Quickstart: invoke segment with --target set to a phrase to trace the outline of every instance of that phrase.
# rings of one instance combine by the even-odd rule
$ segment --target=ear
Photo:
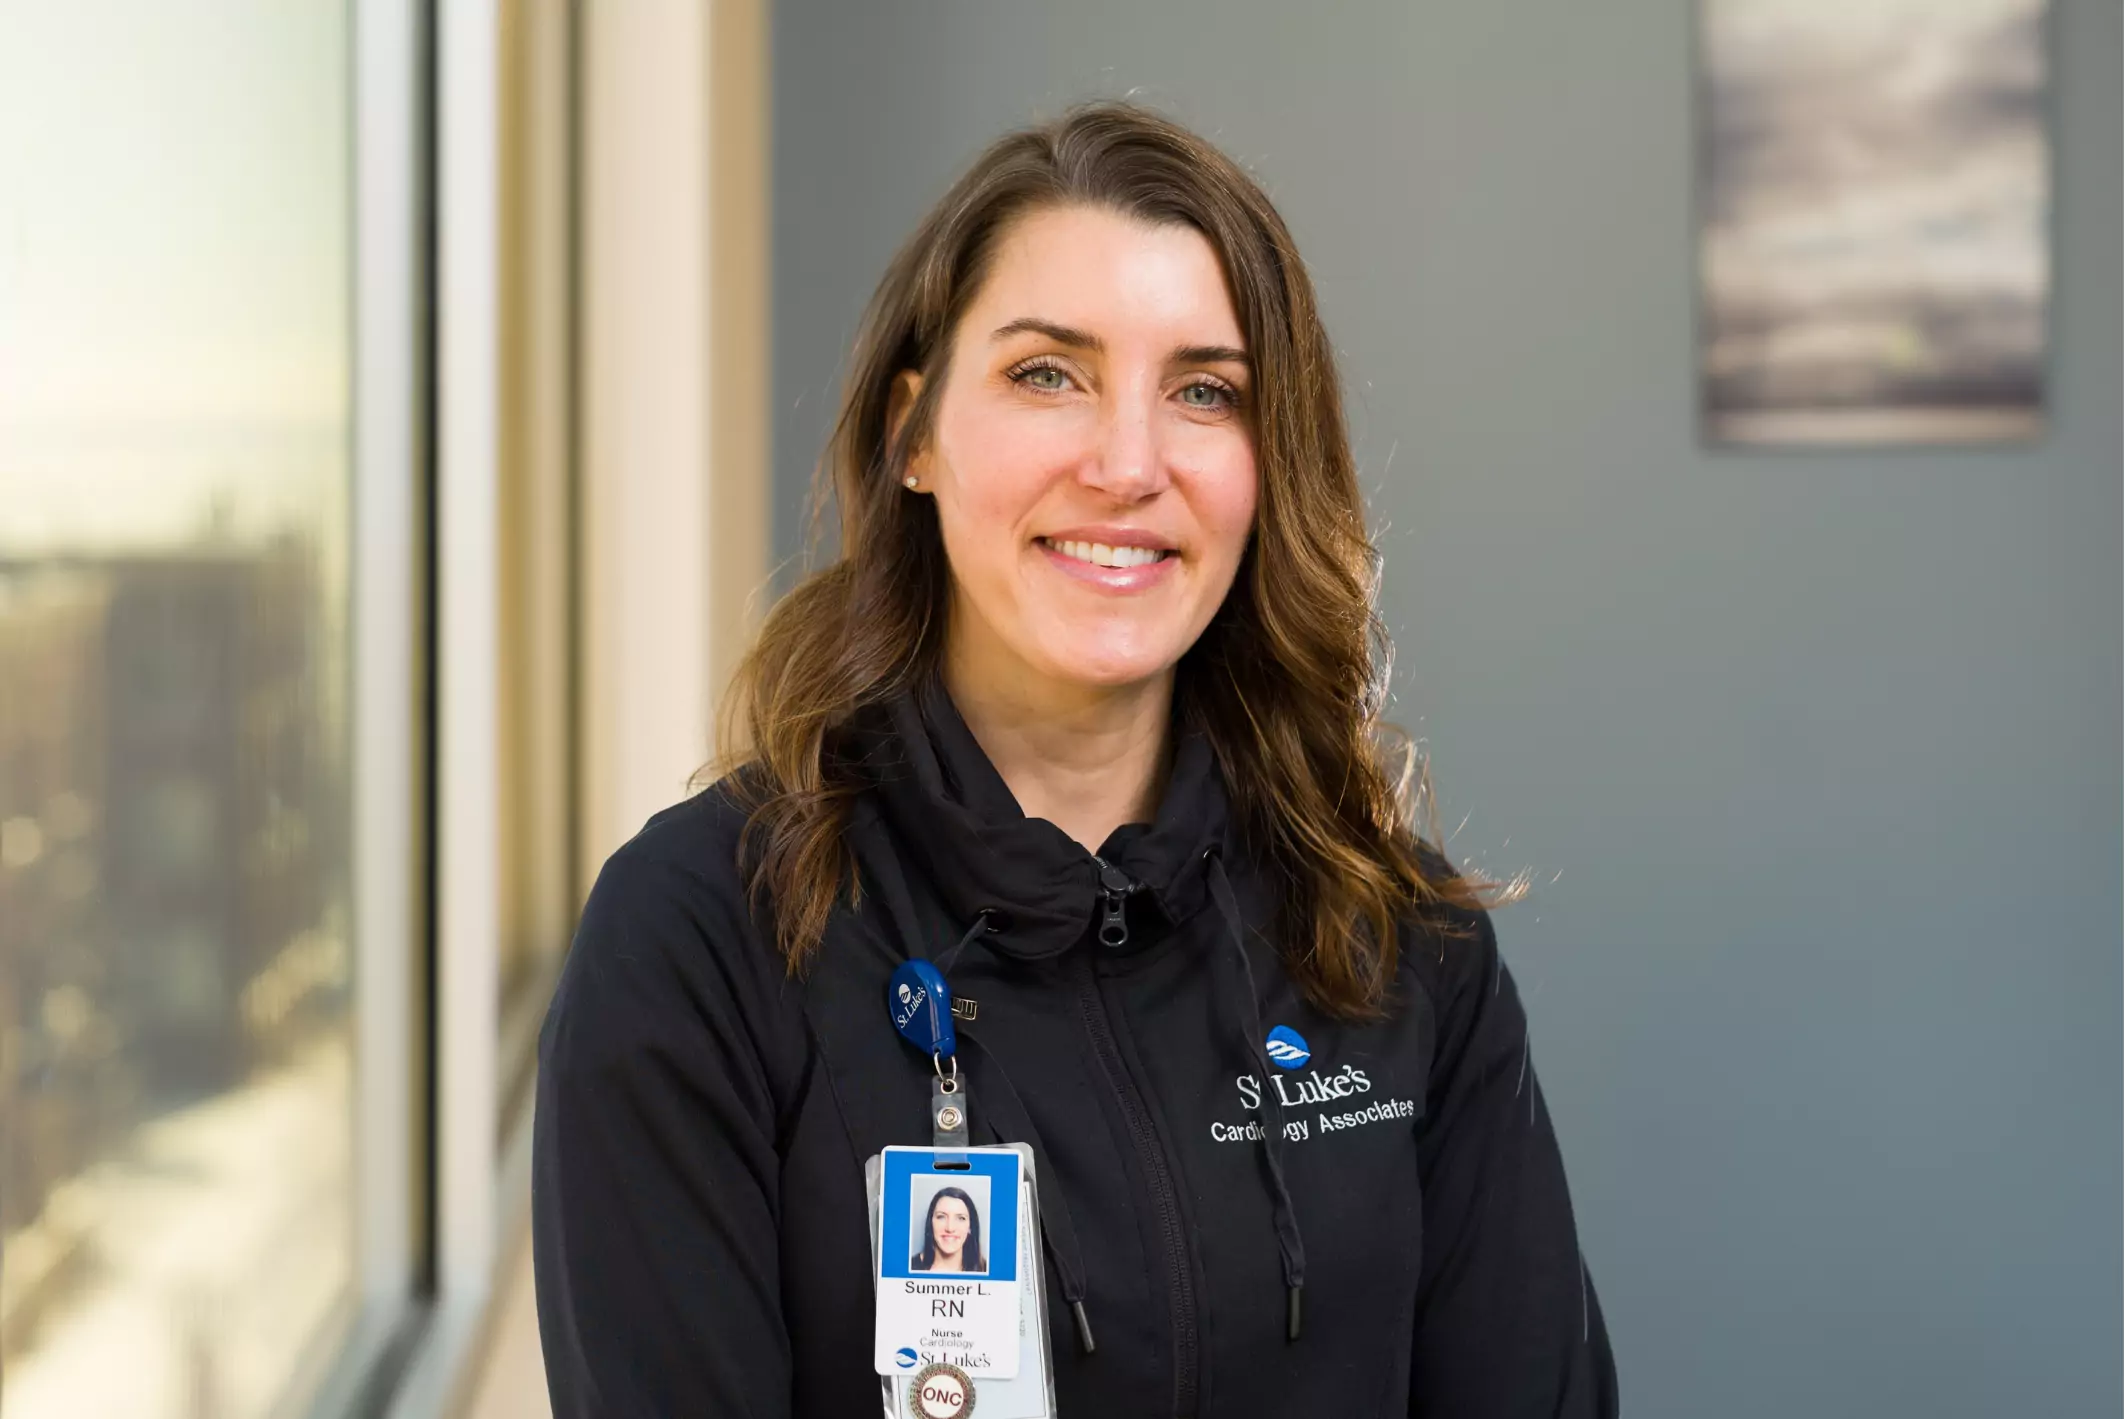
[[[886,437],[889,448],[898,438],[903,426],[919,397],[923,387],[923,377],[918,371],[904,369],[895,378],[889,394]]]

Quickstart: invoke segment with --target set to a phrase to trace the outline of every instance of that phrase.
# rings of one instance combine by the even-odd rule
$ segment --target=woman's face
[[[1019,220],[1001,238],[990,275],[959,327],[931,435],[911,465],[922,493],[934,496],[952,576],[951,658],[995,685],[1121,686],[1168,673],[1207,626],[1233,582],[1250,530],[1258,493],[1250,415],[1251,371],[1220,263],[1205,237],[1185,225],[1154,225],[1093,207],[1040,210]],[[903,375],[899,407],[920,387],[919,376]]]
[[[967,1205],[957,1198],[941,1197],[934,1202],[931,1217],[932,1234],[939,1258],[955,1258],[960,1256],[969,1233],[971,1222]]]

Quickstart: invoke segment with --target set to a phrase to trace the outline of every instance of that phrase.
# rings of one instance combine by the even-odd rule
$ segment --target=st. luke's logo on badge
[[[917,1351],[912,1346],[904,1346],[895,1351],[895,1361],[902,1369],[913,1369],[918,1362],[919,1358]]]
[[[1278,1025],[1270,1031],[1265,1042],[1265,1051],[1271,1063],[1285,1070],[1296,1070],[1305,1066],[1311,1059],[1310,1049],[1304,1038],[1288,1026]]]
[[[950,1364],[934,1363],[917,1373],[910,1382],[908,1403],[910,1419],[964,1419],[974,1411],[975,1387],[964,1373]]]

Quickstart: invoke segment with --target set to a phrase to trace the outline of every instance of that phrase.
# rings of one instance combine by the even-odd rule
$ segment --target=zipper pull
[[[1128,930],[1124,910],[1126,896],[1137,886],[1121,870],[1095,855],[1093,859],[1098,869],[1099,885],[1105,900],[1105,913],[1099,929],[1099,938],[1102,944],[1110,948],[1120,948],[1128,942]]]

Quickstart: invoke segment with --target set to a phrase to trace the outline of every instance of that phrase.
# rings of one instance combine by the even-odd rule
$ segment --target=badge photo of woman
[[[920,1249],[912,1256],[909,1265],[914,1271],[933,1272],[985,1273],[988,1268],[983,1249],[980,1212],[972,1196],[962,1187],[948,1185],[937,1189],[930,1200],[919,1229],[922,1240]]]
[[[1500,956],[1491,914],[1521,891],[1446,856],[1413,740],[1390,722],[1390,639],[1377,602],[1382,580],[1332,342],[1296,239],[1256,177],[1197,132],[1136,103],[1098,102],[996,139],[935,203],[887,265],[853,338],[814,493],[822,542],[808,572],[770,605],[730,684],[708,786],[657,815],[606,863],[587,902],[540,1040],[532,1193],[538,1308],[555,1419],[687,1413],[826,1419],[877,1410],[873,1241],[921,1272],[982,1271],[1016,1200],[925,1179],[884,1235],[863,1226],[866,1162],[892,1146],[930,1142],[936,1065],[899,1036],[889,1004],[893,972],[922,957],[970,1010],[957,1029],[975,1147],[1025,1146],[1038,1169],[1023,1260],[1037,1260],[1056,1407],[1070,1415],[1407,1414],[1611,1419],[1617,1378],[1513,972]]]

